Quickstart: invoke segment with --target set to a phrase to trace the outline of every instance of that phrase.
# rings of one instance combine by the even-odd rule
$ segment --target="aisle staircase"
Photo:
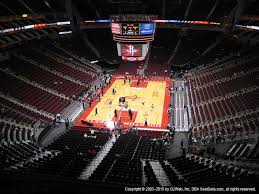
[[[108,153],[112,147],[113,145],[116,141],[115,135],[113,134],[112,138],[110,138],[106,144],[105,144],[100,152],[98,152],[97,156],[96,156],[86,168],[86,169],[83,170],[79,178],[80,179],[84,180],[88,180],[88,178],[92,175],[95,170],[102,161],[104,158]]]

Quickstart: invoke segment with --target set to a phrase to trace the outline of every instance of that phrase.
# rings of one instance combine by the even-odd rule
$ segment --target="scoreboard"
[[[148,52],[149,48],[149,42],[152,42],[154,39],[155,27],[155,23],[151,22],[143,22],[139,23],[130,21],[128,22],[115,22],[111,23],[111,29],[113,36],[114,41],[117,42],[117,46],[118,56],[121,56],[123,60],[134,61],[140,61],[145,60],[145,58]]]
[[[132,36],[149,35],[153,35],[155,32],[155,24],[153,23],[111,23],[111,29],[113,34],[127,36]]]
[[[129,23],[131,24],[127,23],[122,23],[122,35],[127,35],[132,36],[139,35],[139,24],[137,23]]]

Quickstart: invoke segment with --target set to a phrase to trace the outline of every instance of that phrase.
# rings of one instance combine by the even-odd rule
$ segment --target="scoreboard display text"
[[[137,23],[129,23],[125,24],[127,23],[122,23],[122,35],[127,35],[132,36],[139,35],[139,24]]]

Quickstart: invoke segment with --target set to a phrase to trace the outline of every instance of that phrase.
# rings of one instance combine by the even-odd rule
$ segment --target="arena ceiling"
[[[110,14],[154,14],[163,19],[170,19],[174,18],[179,19],[184,19],[182,18],[201,20],[199,19],[214,18],[223,19],[240,1],[244,1],[243,13],[248,14],[259,14],[259,1],[253,0],[208,0],[204,1],[198,0],[87,0],[81,1],[75,0],[71,0],[78,9],[81,16],[89,19],[108,18]],[[65,5],[67,0],[17,0],[0,0],[0,15],[3,16],[25,14],[23,13],[32,14],[40,14],[54,12],[66,12]]]

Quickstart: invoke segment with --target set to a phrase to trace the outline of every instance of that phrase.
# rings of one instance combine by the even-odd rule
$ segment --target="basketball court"
[[[168,91],[168,87],[172,84],[170,80],[163,80],[141,81],[138,85],[136,80],[132,82],[127,80],[125,84],[123,79],[118,79],[114,78],[111,83],[111,85],[106,87],[104,91],[104,95],[101,100],[92,104],[92,106],[85,110],[78,120],[76,121],[75,125],[80,126],[87,126],[86,122],[90,123],[97,127],[106,127],[111,128],[120,120],[122,124],[122,127],[127,127],[131,125],[138,127],[146,128],[150,128],[165,129],[168,123],[168,117],[167,112],[170,101],[170,95]],[[120,106],[121,104],[119,101],[120,98],[124,98],[127,108],[124,106]],[[130,120],[129,112],[129,108],[132,114],[132,118]],[[113,90],[117,90],[115,94],[113,94]],[[115,115],[115,108],[117,113],[117,118]],[[147,125],[145,125],[145,120],[147,121]],[[97,108],[97,114],[95,113]]]

